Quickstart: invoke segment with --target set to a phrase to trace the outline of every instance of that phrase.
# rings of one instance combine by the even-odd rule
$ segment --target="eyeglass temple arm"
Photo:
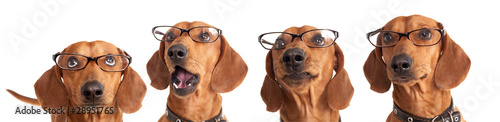
[[[263,40],[262,43],[269,44],[270,45],[274,45],[272,43],[265,40]]]
[[[129,63],[129,65],[132,61],[132,58],[125,50],[121,49],[120,49],[127,57],[128,55]]]
[[[153,33],[158,34],[165,35],[165,34],[159,31],[154,30],[156,31]]]
[[[376,35],[374,33],[377,31],[381,31],[382,29],[383,28],[379,28],[379,29],[372,31],[367,34],[367,38],[371,38],[369,37]]]
[[[52,59],[55,61],[58,54],[59,56],[60,52],[56,52],[58,53],[52,55]]]

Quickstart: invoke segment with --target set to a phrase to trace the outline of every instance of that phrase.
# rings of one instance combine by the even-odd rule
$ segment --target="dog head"
[[[266,63],[266,68],[267,74],[265,78],[261,93],[262,98],[267,105],[267,111],[276,111],[280,109],[283,101],[283,94],[284,90],[301,93],[306,92],[312,87],[324,89],[327,94],[329,106],[337,110],[343,109],[349,105],[350,98],[352,97],[353,89],[347,74],[343,67],[344,59],[342,51],[336,43],[334,42],[338,35],[336,31],[324,29],[317,29],[311,26],[304,26],[300,27],[292,27],[287,29],[283,32],[273,33],[275,32],[263,34],[259,37],[262,45],[269,44],[271,49],[267,54]],[[335,77],[331,78],[335,69]],[[267,39],[265,36],[272,37]]]
[[[131,58],[123,51],[111,44],[103,41],[95,41],[93,42],[81,42],[75,43],[67,47],[60,53],[55,54],[53,58],[56,63],[52,68],[45,72],[35,84],[35,89],[37,97],[43,107],[56,108],[69,105],[80,106],[98,106],[107,107],[114,106],[116,102],[122,111],[128,113],[132,113],[141,108],[141,103],[145,95],[146,87],[144,83],[140,77],[129,65]]]
[[[430,18],[418,15],[402,16],[394,19],[389,22],[382,28],[368,34],[369,38],[373,36],[371,40],[374,45],[385,46],[387,47],[377,47],[372,51],[364,65],[364,69],[365,75],[371,85],[371,89],[381,93],[385,92],[390,88],[391,82],[395,84],[402,85],[411,86],[417,83],[427,81],[434,81],[437,86],[442,89],[450,89],[459,85],[465,78],[470,67],[470,60],[461,47],[454,42],[446,32],[442,24]],[[374,32],[379,34],[373,34]]]
[[[172,84],[171,91],[175,96],[183,98],[189,96],[196,91],[205,92],[207,90],[222,93],[231,91],[240,85],[246,75],[248,69],[246,64],[240,56],[229,45],[224,36],[222,36],[222,31],[212,26],[202,22],[197,21],[193,22],[182,22],[178,23],[173,26],[165,27],[160,26],[153,28],[153,34],[161,41],[160,48],[151,58],[147,65],[148,74],[151,80],[151,85],[156,88],[161,90],[166,88]]]

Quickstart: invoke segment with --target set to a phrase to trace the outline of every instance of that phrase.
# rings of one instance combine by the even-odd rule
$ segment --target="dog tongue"
[[[179,85],[178,83],[178,88],[186,88],[187,86],[187,85],[186,81],[193,77],[193,74],[190,73],[184,69],[180,68],[179,67],[177,74],[177,79],[181,80],[180,81]]]

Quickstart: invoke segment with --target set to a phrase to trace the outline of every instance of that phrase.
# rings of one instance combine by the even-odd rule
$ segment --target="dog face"
[[[112,56],[103,57],[98,61],[99,65],[94,61],[89,61],[85,68],[80,70],[62,70],[62,77],[67,91],[71,93],[70,100],[79,106],[96,106],[111,105],[115,100],[115,93],[117,93],[122,74],[121,72],[109,72],[101,70],[100,66],[104,67],[107,66],[120,67],[122,61],[127,59],[116,58]],[[80,42],[68,46],[62,53],[80,54],[89,57],[97,57],[105,55],[114,54],[116,55],[123,54],[120,50],[110,43],[98,42],[91,43],[87,42]],[[64,56],[60,55],[58,59],[59,64],[79,67],[86,64],[86,59],[80,58],[77,56]],[[115,47],[113,48],[107,48],[109,47]]]
[[[334,46],[331,46],[323,48],[313,48],[309,47],[299,38],[295,38],[290,42],[283,42],[287,43],[283,49],[275,50],[271,50],[272,56],[273,61],[272,61],[275,77],[279,82],[283,82],[286,86],[286,87],[297,90],[301,90],[308,87],[316,81],[320,81],[324,78],[331,78],[333,64],[336,64],[336,57],[333,55],[325,55],[325,52],[335,54],[335,50]],[[285,30],[284,32],[295,34],[299,34],[310,30],[317,29],[311,26],[304,26],[302,27],[292,27]],[[309,32],[314,34],[303,35],[303,39],[310,38],[315,38],[315,35],[322,34],[314,32]],[[283,38],[291,38],[289,37],[283,36]],[[320,76],[326,76],[324,77],[318,77]]]
[[[424,80],[428,79],[429,74],[434,74],[434,70],[440,55],[442,44],[440,43],[430,46],[418,46],[414,45],[412,41],[405,37],[402,37],[400,41],[396,45],[392,47],[382,48],[382,53],[384,61],[389,65],[386,66],[388,78],[395,84],[408,85],[413,85],[418,82]],[[435,20],[428,18],[415,16],[407,17],[399,17],[389,22],[384,26],[383,30],[388,30],[401,33],[406,33],[411,31],[420,29],[425,28],[440,28]],[[412,32],[415,33],[410,35],[418,34],[414,41],[421,40],[426,38],[430,38],[424,41],[437,41],[441,39],[440,33],[434,32],[418,31],[420,32]],[[383,40],[383,36],[379,36],[380,39]],[[379,43],[384,43],[383,41]]]
[[[261,97],[266,104],[268,111],[274,112],[282,108],[284,100],[284,92],[305,93],[309,90],[318,89],[324,89],[324,93],[326,101],[320,103],[324,103],[334,110],[341,110],[348,107],[354,91],[344,67],[344,57],[341,49],[334,41],[339,35],[334,31],[322,29],[327,31],[315,31],[316,28],[311,26],[303,26],[301,27],[292,27],[285,30],[285,33],[278,32],[276,36],[272,34],[276,32],[263,34],[259,38],[262,45],[267,49],[273,49],[268,52],[266,59],[266,70],[267,74],[264,81],[261,91]],[[266,48],[265,44],[272,45],[272,48]],[[271,33],[271,38],[265,39],[264,35],[268,37]],[[318,97],[313,94],[309,97]],[[335,70],[335,77],[332,76]],[[295,35],[288,37],[286,35]],[[293,38],[295,37],[302,37],[300,38]]]
[[[220,45],[221,47],[220,39],[216,40],[220,43],[199,43],[195,42],[190,38],[188,33],[183,33],[182,35],[174,39],[173,41],[164,43],[164,47],[169,47],[164,50],[164,56],[165,62],[169,71],[173,71],[171,75],[171,81],[174,88],[174,93],[179,96],[184,96],[191,93],[196,89],[202,86],[206,88],[210,83],[211,72],[217,62],[220,55]],[[180,28],[189,29],[194,27],[205,26],[210,26],[204,23],[199,22],[195,22],[190,24],[186,23],[180,23],[173,25]],[[175,55],[175,48],[184,48],[179,50],[185,50],[185,57],[181,60],[176,60],[175,58],[171,58],[171,56],[179,55],[179,51]],[[192,31],[190,33],[202,33],[205,31]],[[192,53],[196,51],[201,51],[204,53]],[[176,31],[174,30],[169,30],[167,34],[171,31]]]
[[[168,29],[164,32],[155,27],[154,34],[160,33],[161,39],[166,41],[161,41],[160,48],[153,56],[148,63],[148,73],[152,81],[151,85],[158,89],[165,89],[170,83],[173,87],[171,89],[175,96],[182,98],[188,97],[193,93],[197,91],[215,90],[217,92],[229,92],[238,86],[243,80],[247,71],[247,66],[240,56],[231,48],[223,36],[221,31],[212,26],[202,22],[195,21],[191,23],[187,22],[181,22]]]
[[[386,92],[390,87],[391,83],[408,86],[412,86],[420,82],[429,81],[434,81],[439,88],[446,89],[454,88],[459,85],[465,78],[470,67],[470,60],[461,47],[454,42],[446,32],[442,24],[430,18],[419,15],[414,15],[410,16],[404,16],[398,17],[392,20],[379,30],[380,34],[376,37],[376,45],[382,45],[387,44],[391,46],[383,47],[376,47],[369,56],[364,66],[365,75],[371,85],[371,89],[377,92]],[[391,31],[392,34],[387,34],[386,31]],[[392,32],[400,33],[399,35]],[[398,37],[401,40],[397,41]]]
[[[71,45],[66,48],[60,53],[54,55],[55,66],[44,73],[36,83],[35,88],[38,100],[42,107],[55,108],[67,106],[96,106],[109,107],[118,106],[120,110],[126,113],[132,113],[141,108],[141,103],[145,95],[146,87],[139,75],[129,66],[130,61],[126,53],[117,48],[112,44],[102,41],[95,41],[93,42],[79,42]]]

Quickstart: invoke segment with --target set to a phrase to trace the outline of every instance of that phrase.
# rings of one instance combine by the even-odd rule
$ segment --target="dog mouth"
[[[102,106],[106,104],[106,103],[103,99],[99,99],[93,100],[84,99],[79,102],[76,102],[74,103],[78,106],[87,107],[91,107]]]
[[[413,76],[415,75],[398,75],[391,78],[390,78],[391,80],[396,82],[399,83],[408,83],[415,80],[422,80],[426,78],[427,78],[427,74],[425,74],[419,77]]]
[[[299,73],[292,73],[284,76],[291,79],[300,80],[308,79],[312,78],[312,75],[310,73],[306,72],[303,72]]]
[[[408,76],[399,76],[392,78],[392,81],[394,81],[402,83],[406,83],[411,81],[415,79],[415,78]]]
[[[188,71],[180,66],[176,66],[175,69],[176,70],[172,73],[171,80],[172,86],[173,84],[174,91],[177,95],[184,96],[194,91],[199,81],[199,76],[198,74],[194,74]]]
[[[308,72],[300,72],[296,73],[291,73],[284,76],[285,83],[291,86],[298,86],[303,85],[308,82],[317,77],[319,75],[313,75]]]
[[[94,107],[101,106],[105,105],[101,102],[88,102],[81,104],[78,106],[87,107]]]

